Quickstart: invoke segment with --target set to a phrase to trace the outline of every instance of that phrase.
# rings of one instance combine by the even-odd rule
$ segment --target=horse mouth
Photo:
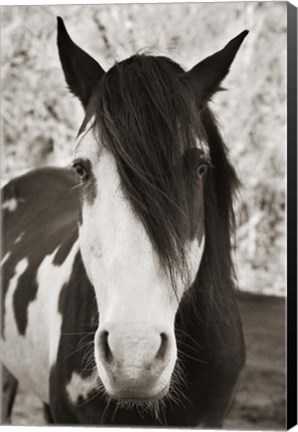
[[[144,392],[137,394],[135,392],[127,390],[119,391],[113,394],[107,392],[108,396],[112,399],[123,405],[127,404],[136,405],[142,405],[157,402],[164,398],[168,393],[169,389],[169,385],[167,385],[157,393],[153,395],[149,395]]]

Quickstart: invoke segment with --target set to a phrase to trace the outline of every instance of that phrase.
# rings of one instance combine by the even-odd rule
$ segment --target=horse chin
[[[150,394],[143,392],[138,393],[135,391],[128,390],[118,391],[112,394],[110,391],[106,391],[108,396],[112,399],[116,401],[120,406],[132,407],[133,406],[149,406],[157,402],[157,403],[166,397],[169,391],[170,384],[168,384],[155,394]]]

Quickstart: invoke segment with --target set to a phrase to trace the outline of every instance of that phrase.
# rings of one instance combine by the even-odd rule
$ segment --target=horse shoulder
[[[44,402],[48,402],[48,382],[50,369],[57,352],[61,319],[58,308],[59,293],[70,276],[78,246],[77,237],[78,199],[72,192],[73,182],[68,170],[44,169],[34,171],[16,179],[6,185],[3,191],[4,204],[14,202],[18,204],[3,207],[6,212],[4,223],[3,295],[2,312],[2,356],[4,364],[28,388],[35,392]],[[23,362],[17,361],[21,357]]]

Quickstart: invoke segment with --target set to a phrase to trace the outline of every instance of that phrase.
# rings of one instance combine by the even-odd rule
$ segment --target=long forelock
[[[208,156],[212,167],[207,174],[204,187],[205,227],[205,247],[201,265],[191,291],[206,297],[203,303],[212,306],[212,310],[203,312],[211,317],[218,304],[224,303],[224,295],[234,287],[234,274],[231,253],[231,240],[234,230],[233,196],[239,184],[237,176],[228,159],[227,150],[217,127],[216,122],[209,108],[200,109],[196,105],[194,95],[184,79],[185,73],[177,64],[166,58],[137,55],[121,63],[117,64],[105,75],[93,100],[90,115],[94,115],[94,126],[99,142],[111,151],[116,161],[124,192],[131,202],[135,212],[142,222],[163,266],[167,269],[175,289],[177,274],[182,275],[187,283],[189,274],[185,255],[186,223],[185,219],[186,193],[180,161],[186,150],[201,145],[204,152],[208,146]]]
[[[112,153],[116,161],[123,188],[136,213],[141,220],[162,263],[169,273],[173,284],[177,278],[177,272],[186,279],[188,275],[185,253],[185,244],[187,237],[186,205],[185,198],[186,194],[181,159],[186,150],[197,146],[199,131],[199,121],[193,93],[184,79],[184,70],[167,58],[137,55],[127,60],[117,64],[107,73],[102,82],[94,104],[95,122],[98,138]]]

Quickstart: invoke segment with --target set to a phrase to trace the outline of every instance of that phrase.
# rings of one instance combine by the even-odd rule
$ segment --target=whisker
[[[106,392],[105,391],[106,399],[106,405],[102,414],[101,418],[100,423],[103,424],[105,418],[108,412],[108,410],[111,404],[112,400],[112,398],[108,396]]]
[[[179,358],[178,357],[173,373],[170,387],[169,392],[166,398],[170,405],[173,412],[172,401],[176,406],[181,406],[186,409],[185,403],[193,405],[192,403],[186,395],[184,391],[182,391],[181,387],[188,387],[185,375]]]
[[[166,405],[164,401],[162,399],[160,402],[160,407],[161,413],[163,417],[163,425],[166,426],[167,426],[166,408]]]
[[[93,348],[91,352],[86,352],[83,358],[82,363],[84,364],[85,361],[85,365],[83,368],[81,373],[84,374],[84,373],[94,369],[96,370],[96,364],[94,356],[93,350]]]
[[[111,423],[113,423],[115,417],[117,412],[119,409],[120,406],[117,402],[115,405],[114,411],[112,417]]]
[[[201,364],[207,364],[207,362],[205,361],[195,357],[180,350],[179,351],[178,356],[180,356],[188,359]]]
[[[101,390],[99,390],[87,400],[78,405],[78,407],[80,407],[88,403],[94,399],[95,399],[95,397],[99,396],[101,392]]]
[[[70,189],[73,190],[80,188],[82,188],[83,184],[84,183],[79,183],[76,185],[71,187]]]
[[[93,339],[92,341],[88,341],[82,344],[81,341],[78,343],[77,348],[66,356],[65,359],[67,359],[73,355],[77,353],[84,348],[89,345],[89,346],[92,345],[93,347]]]
[[[72,352],[65,357],[66,359],[77,353],[82,349],[86,347],[88,345],[92,343],[90,342],[89,342],[84,345],[77,348]]]
[[[180,345],[182,345],[187,348],[193,351],[194,353],[199,354],[200,352],[198,348],[194,347],[186,342],[182,340],[177,339],[177,340],[178,349]]]
[[[175,331],[175,332],[180,333],[185,336],[189,338],[193,343],[201,349],[204,349],[204,347],[195,339],[186,332],[181,329],[176,328]]]
[[[70,336],[83,335],[81,334],[88,335],[94,335],[94,332],[71,332],[73,333],[69,332],[63,332],[62,331],[61,336]]]

